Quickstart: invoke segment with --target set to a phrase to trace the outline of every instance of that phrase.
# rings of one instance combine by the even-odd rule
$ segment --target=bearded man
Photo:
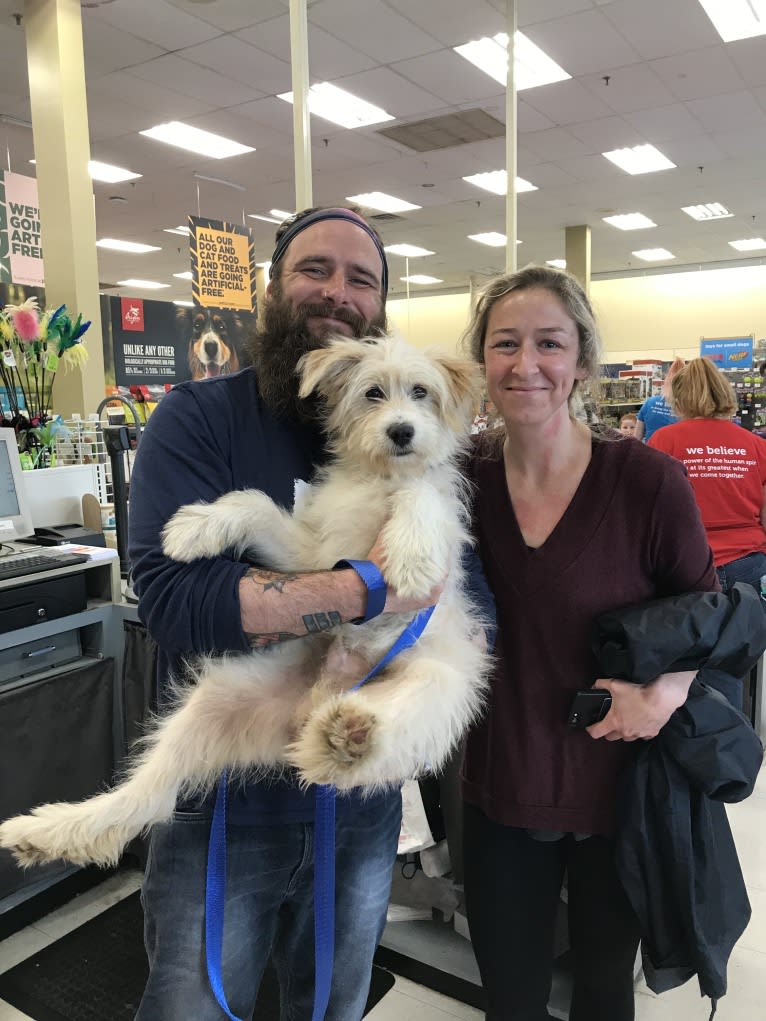
[[[386,328],[387,261],[380,239],[366,220],[348,208],[310,209],[286,221],[279,230],[261,319],[252,343],[253,366],[236,374],[177,386],[159,403],[142,437],[131,482],[129,546],[140,617],[158,644],[158,700],[161,705],[170,675],[182,673],[184,659],[206,653],[243,652],[300,637],[321,627],[365,617],[368,589],[354,570],[279,575],[225,556],[181,565],[162,554],[160,536],[164,524],[182,504],[213,500],[232,489],[260,489],[282,506],[292,508],[296,480],[308,481],[323,458],[323,439],[312,403],[298,399],[297,361],[332,334],[360,337]],[[310,1020],[314,995],[313,824],[315,790],[301,791],[289,773],[231,789],[227,809],[228,875],[222,967],[223,988],[233,1014],[250,1019],[264,967],[271,955],[291,1018]],[[136,1021],[219,1021],[223,1014],[208,983],[203,945],[206,865],[212,807],[209,802],[179,804],[172,822],[153,827],[142,894],[150,974]],[[335,968],[326,1021],[359,1021],[364,1010],[374,953],[384,925],[401,818],[401,794],[396,790],[365,798],[353,791],[337,799]],[[389,591],[384,612],[413,612],[423,606]],[[382,552],[376,544],[368,559],[380,567]]]

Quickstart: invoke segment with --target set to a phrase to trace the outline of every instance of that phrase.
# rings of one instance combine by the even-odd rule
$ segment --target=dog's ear
[[[451,400],[450,407],[445,410],[453,426],[458,429],[464,428],[466,417],[470,416],[474,408],[478,403],[481,391],[481,380],[478,366],[471,361],[439,351],[431,351],[434,362],[441,371],[446,383]],[[457,414],[450,415],[451,410]]]
[[[369,350],[364,341],[345,339],[332,340],[328,346],[309,352],[300,359],[297,368],[300,379],[299,397],[305,398],[316,392],[325,397],[329,397],[343,386],[349,374]]]
[[[175,327],[178,336],[185,338],[188,332],[190,321],[190,310],[185,307],[177,307],[175,313]]]

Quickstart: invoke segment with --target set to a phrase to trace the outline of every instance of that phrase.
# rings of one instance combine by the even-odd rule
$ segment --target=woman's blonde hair
[[[484,342],[490,314],[496,303],[509,294],[535,288],[543,288],[560,300],[568,315],[576,325],[579,341],[577,366],[586,370],[586,379],[593,380],[599,378],[602,355],[602,344],[591,305],[579,281],[571,274],[548,266],[530,265],[518,271],[494,278],[482,289],[472,313],[469,324],[463,336],[463,343],[475,361],[484,365]],[[570,400],[570,408],[579,383],[575,381]]]
[[[669,367],[662,386],[662,394],[669,402],[672,392],[672,381],[678,373],[685,365],[684,359],[680,357],[676,357]]]
[[[696,358],[687,363],[673,378],[671,388],[671,403],[678,415],[685,419],[698,418],[728,419],[732,417],[738,405],[734,389],[720,370],[708,358]]]

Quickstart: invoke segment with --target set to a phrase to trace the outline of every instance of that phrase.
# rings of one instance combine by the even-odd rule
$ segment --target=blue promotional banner
[[[722,369],[751,369],[753,364],[753,351],[754,339],[752,335],[746,337],[701,339],[700,346],[700,355],[709,359]]]

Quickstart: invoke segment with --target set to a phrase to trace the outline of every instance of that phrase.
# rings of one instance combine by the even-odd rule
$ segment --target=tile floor
[[[733,953],[729,965],[729,992],[719,1005],[716,1021],[762,1021],[765,1015],[766,985],[766,771],[765,767],[761,773],[753,796],[742,804],[729,807],[729,814],[753,910],[751,922]],[[0,943],[0,972],[8,969],[135,890],[140,882],[136,873],[113,877],[22,931]],[[394,987],[367,1017],[371,1021],[450,1021],[455,1018],[477,1021],[483,1016],[479,1011],[397,976]],[[695,980],[658,998],[641,983],[637,995],[636,1021],[708,1021],[708,1001],[702,1001]],[[28,1021],[28,1017],[0,1000],[0,1021]]]

